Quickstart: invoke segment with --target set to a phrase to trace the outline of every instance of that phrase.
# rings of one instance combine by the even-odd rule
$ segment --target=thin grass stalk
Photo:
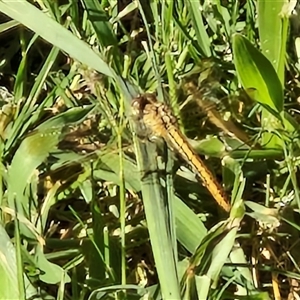
[[[3,197],[3,176],[5,172],[5,170],[4,166],[1,161],[0,166],[0,205],[1,207],[5,205]],[[1,209],[0,214],[0,222],[1,220],[4,224],[5,222],[5,215]],[[0,149],[1,157],[3,157],[3,150],[4,146],[0,141]]]
[[[121,284],[124,285],[126,284],[126,257],[125,244],[126,240],[125,237],[126,215],[126,209],[125,186],[124,169],[124,165],[123,163],[124,159],[122,147],[122,121],[124,117],[124,101],[125,100],[121,99],[120,104],[120,112],[119,116],[121,121],[118,127],[117,134],[117,135],[119,158],[120,174],[119,172],[120,180],[120,191],[119,189],[120,197],[120,220],[121,234],[120,232],[121,238]]]
[[[270,196],[271,182],[271,178],[270,174],[267,174],[266,177],[266,191],[265,206],[268,207],[269,207],[270,203]]]
[[[29,95],[27,98],[27,104],[33,107],[36,103],[38,96],[42,89],[43,84],[44,84],[49,73],[52,67],[55,62],[60,51],[57,47],[53,47],[50,52],[43,66],[39,72],[39,73],[35,79],[34,84],[30,91]],[[35,41],[38,37],[38,35],[35,35]]]
[[[290,175],[293,188],[294,192],[294,196],[299,209],[300,209],[300,201],[299,186],[295,170],[296,169],[294,164],[293,157],[295,157],[294,153],[293,155],[292,145],[291,143],[288,147],[288,149],[286,149],[285,144],[283,149],[285,154],[285,159],[288,169]]]
[[[110,245],[111,247],[110,242],[109,232],[107,226],[106,227],[105,225],[103,234],[104,240],[104,255],[105,263],[111,270],[111,264]]]
[[[22,248],[21,242],[20,229],[19,225],[19,221],[17,217],[17,208],[16,199],[14,199],[15,218],[14,217],[15,233],[15,244],[16,254],[17,274],[17,282],[20,299],[26,299],[25,285],[24,281],[23,266],[22,254],[21,246]]]

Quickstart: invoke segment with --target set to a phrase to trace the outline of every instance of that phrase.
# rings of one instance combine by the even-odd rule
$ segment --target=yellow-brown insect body
[[[211,172],[193,149],[186,138],[179,129],[176,117],[171,112],[169,108],[165,104],[157,102],[156,97],[152,94],[145,94],[134,99],[132,103],[132,107],[136,116],[143,121],[146,127],[150,129],[153,135],[159,136],[163,138],[171,149],[175,150],[198,174],[202,179],[204,184],[217,202],[226,212],[230,211],[230,205],[225,192]]]

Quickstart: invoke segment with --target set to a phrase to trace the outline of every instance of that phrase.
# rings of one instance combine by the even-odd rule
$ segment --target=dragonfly
[[[221,207],[228,212],[230,209],[230,203],[224,189],[204,163],[190,144],[188,140],[182,132],[180,131],[177,119],[169,107],[165,104],[158,102],[154,94],[147,93],[137,97],[132,100],[131,110],[130,114],[143,121],[147,129],[155,135],[163,138],[168,146],[182,157],[201,179],[203,183],[219,205]],[[88,144],[89,148],[87,150],[85,143],[76,146],[73,141],[71,147],[72,149],[80,147],[79,152],[84,151],[88,157],[92,157],[94,151],[100,147],[103,152],[103,146],[108,143],[101,141],[102,146],[90,142],[92,138],[89,138]],[[105,115],[111,115],[110,110],[104,105],[107,101],[102,101],[102,109],[105,113]],[[74,130],[74,134],[78,135],[78,130]],[[115,121],[115,118],[107,118],[110,120]],[[116,127],[116,124],[112,124],[112,128]],[[125,138],[125,145],[128,138]],[[67,142],[65,138],[63,144]],[[85,136],[85,132],[81,134]],[[89,149],[91,145],[93,149]],[[120,150],[116,149],[116,153]],[[196,95],[193,90],[193,94]],[[130,141],[128,145],[130,146]]]
[[[133,115],[137,120],[142,121],[146,128],[155,136],[163,138],[168,146],[182,157],[200,177],[204,185],[208,190],[221,208],[227,212],[229,212],[231,208],[230,202],[223,188],[190,144],[184,134],[180,131],[177,119],[166,104],[158,102],[158,101],[154,94],[146,93],[133,99],[131,106]]]

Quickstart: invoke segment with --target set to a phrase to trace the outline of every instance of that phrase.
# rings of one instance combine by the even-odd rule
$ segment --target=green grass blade
[[[21,299],[18,287],[17,263],[16,258],[16,250],[11,242],[9,237],[1,223],[0,226],[0,253],[1,257],[0,262],[0,276],[1,284],[0,295],[0,299]],[[27,277],[22,272],[21,276],[24,276],[24,281],[26,290],[26,294],[27,300],[34,296],[36,300],[41,300],[41,298],[37,296],[38,294],[37,290],[30,282]]]
[[[35,176],[36,169],[46,158],[51,150],[53,151],[59,141],[60,131],[55,132],[53,129],[48,129],[48,132],[44,132],[36,131],[26,138],[21,144],[14,156],[8,172],[7,182],[8,196],[8,205],[11,209],[15,210],[14,203],[16,198],[17,211],[20,216],[30,219],[32,205],[30,205],[31,200],[25,191],[30,185]],[[20,228],[21,234],[35,238],[32,234],[32,230],[27,225],[20,223]]]
[[[233,47],[234,61],[238,77],[245,90],[254,89],[254,93],[256,94],[255,100],[266,107],[271,109],[274,115],[283,111],[283,90],[279,79],[270,61],[251,44],[246,38],[239,34],[235,34],[233,37]]]
[[[53,47],[50,52],[45,62],[36,79],[28,97],[26,103],[32,107],[36,102],[40,93],[41,93],[42,87],[45,82],[47,77],[53,66],[59,53],[59,49],[55,47]]]
[[[213,250],[212,252],[212,256],[209,268],[206,274],[209,278],[211,278],[214,283],[215,287],[217,285],[219,276],[222,268],[227,260],[232,249],[234,245],[235,240],[238,229],[238,225],[228,232],[226,236],[219,242]]]
[[[211,50],[211,43],[208,35],[205,28],[202,15],[201,12],[200,2],[191,0],[188,0],[189,7],[193,26],[197,39],[198,44],[203,53],[204,57],[210,57],[212,53]]]
[[[93,0],[83,0],[83,3],[87,12],[89,21],[90,21],[96,33],[98,40],[103,48],[110,46],[116,46],[118,45],[118,41],[112,29],[111,23],[109,21],[106,13],[102,8],[101,4],[97,1]]]
[[[26,299],[24,282],[23,267],[23,262],[21,252],[22,254],[21,246],[22,248],[21,241],[20,230],[19,225],[19,221],[16,217],[14,221],[15,229],[15,236],[16,240],[15,245],[16,253],[17,271],[18,281],[17,279],[18,284],[18,288],[20,295],[20,299]],[[15,202],[15,209],[17,212],[17,206]]]
[[[160,283],[161,291],[163,299],[180,299],[179,284],[177,274],[176,261],[177,259],[174,255],[173,245],[170,231],[167,211],[165,204],[164,194],[161,189],[160,181],[157,173],[156,152],[156,146],[153,144],[140,143],[136,145],[139,168],[143,173],[141,180],[142,194],[145,211],[151,243],[153,253]]]
[[[286,49],[288,26],[288,19],[296,3],[289,3],[286,1],[274,1],[259,0],[257,2],[258,22],[258,26],[261,45],[262,52],[270,61],[273,65],[283,86],[284,83],[284,73],[286,57]]]
[[[49,262],[46,258],[41,245],[36,246],[35,254],[35,258],[36,266],[42,271],[39,277],[44,282],[50,284],[56,284],[61,282],[62,276],[65,276],[65,282],[70,282],[70,278],[64,271],[61,267],[53,263]]]
[[[0,2],[0,11],[1,11],[10,17],[21,23],[39,35],[46,40],[70,55],[70,56],[84,64],[89,66],[98,71],[110,77],[114,77],[114,73],[110,68],[87,44],[82,41],[61,25],[49,17],[27,1],[17,1],[19,2],[4,0]]]
[[[211,288],[211,280],[208,276],[204,275],[202,276],[195,276],[195,284],[196,286],[198,299],[208,299],[209,295],[209,292]]]
[[[1,256],[0,263],[0,276],[2,287],[0,290],[0,299],[19,299],[19,293],[18,284],[16,284],[17,280],[17,267],[15,250],[5,230],[0,223],[0,252]]]
[[[205,236],[207,232],[205,227],[199,218],[183,201],[176,197],[175,196],[175,201],[174,205],[176,220],[176,233],[178,241],[190,252],[193,253],[197,248]]]
[[[14,28],[19,25],[20,25],[20,23],[14,20],[12,20],[1,24],[0,27],[0,31],[2,34],[7,31]]]

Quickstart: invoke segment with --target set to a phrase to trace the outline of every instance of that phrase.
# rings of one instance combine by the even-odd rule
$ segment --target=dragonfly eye
[[[132,112],[134,116],[139,118],[139,119],[143,117],[144,110],[147,104],[149,104],[149,102],[148,97],[147,97],[143,95],[140,95],[138,96],[132,100],[131,106],[132,108]]]

